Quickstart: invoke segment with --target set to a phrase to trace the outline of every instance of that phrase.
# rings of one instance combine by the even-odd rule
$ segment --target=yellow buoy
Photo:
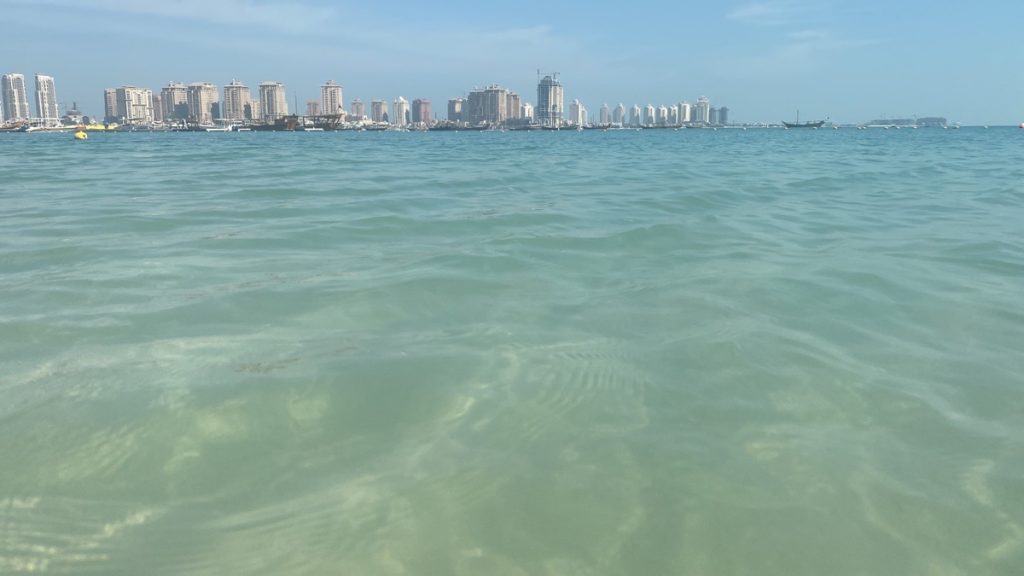
[[[77,140],[84,140],[88,139],[88,135],[84,130],[80,130],[74,133],[74,138]]]

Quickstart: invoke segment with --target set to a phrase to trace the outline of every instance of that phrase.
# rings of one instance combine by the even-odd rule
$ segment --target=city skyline
[[[798,108],[804,116],[853,123],[879,117],[942,115],[966,124],[1018,124],[1024,114],[1024,81],[1015,74],[1016,58],[1024,43],[1012,24],[1024,16],[1024,7],[999,5],[999,18],[991,19],[992,11],[960,6],[939,10],[919,0],[894,6],[875,1],[859,3],[819,0],[772,0],[711,5],[694,2],[652,4],[637,24],[625,18],[620,4],[598,1],[586,7],[550,6],[529,0],[507,14],[460,0],[442,9],[415,12],[415,20],[399,16],[412,4],[400,0],[388,5],[399,17],[385,20],[368,13],[366,7],[315,0],[297,2],[229,0],[212,5],[194,0],[171,3],[142,0],[0,0],[8,17],[21,23],[0,38],[0,50],[19,57],[0,64],[7,71],[44,72],[58,79],[60,102],[90,103],[106,87],[127,84],[156,88],[171,78],[203,78],[223,85],[235,77],[255,81],[271,77],[289,87],[288,103],[318,100],[323,78],[335,78],[349,94],[368,100],[399,95],[441,103],[471,87],[496,82],[521,95],[532,93],[537,69],[562,72],[568,103],[577,98],[595,111],[602,103],[672,103],[682,94],[711,94],[737,111],[736,122],[791,120]],[[948,31],[955,30],[966,42],[948,42]],[[64,17],[56,22],[42,16],[58,9]],[[141,48],[125,53],[125,42]]]
[[[533,124],[550,127],[628,124],[636,126],[729,125],[728,107],[711,108],[707,96],[701,96],[693,106],[687,101],[655,108],[649,103],[643,116],[635,112],[627,117],[622,103],[618,104],[613,120],[606,103],[602,105],[600,121],[590,119],[586,106],[577,98],[566,108],[564,87],[557,72],[542,76],[539,70],[535,106],[516,93],[496,84],[470,90],[465,97],[459,96],[448,100],[447,117],[432,115],[432,102],[418,97],[411,102],[400,95],[393,101],[390,116],[386,100],[372,100],[370,117],[365,117],[361,99],[353,99],[350,112],[344,109],[344,87],[330,79],[320,85],[320,100],[306,100],[306,117],[335,116],[346,122],[370,121],[402,127],[412,125],[429,127],[439,122],[452,122],[475,126],[514,126]],[[104,89],[102,122],[139,126],[191,124],[209,126],[219,123],[256,123],[273,124],[286,117],[301,114],[296,100],[294,110],[289,110],[286,87],[279,81],[259,82],[257,93],[240,80],[233,79],[222,87],[210,82],[183,83],[172,81],[158,91],[131,85]],[[27,109],[26,83],[23,74],[11,73],[0,76],[0,98],[4,101],[2,121],[7,125],[28,122],[32,125],[49,126],[81,121],[83,116],[98,122],[102,117],[82,113],[77,102],[58,107],[54,77],[36,74],[36,113],[34,117]]]
[[[247,85],[235,79],[223,87],[223,99],[216,84],[205,82],[170,82],[158,92],[134,86],[104,89],[102,123],[157,129],[211,127],[228,124],[265,125],[279,124],[287,117],[305,116],[307,122],[327,123],[331,129],[368,123],[423,129],[442,123],[457,126],[490,128],[565,127],[605,127],[620,126],[641,127],[794,126],[787,122],[733,122],[732,111],[726,106],[714,107],[707,96],[700,96],[694,104],[684,99],[677,104],[641,107],[636,103],[627,111],[621,101],[612,112],[607,103],[602,104],[598,115],[593,115],[579,99],[574,99],[566,108],[563,87],[557,73],[542,76],[538,70],[537,102],[541,104],[536,115],[533,105],[515,93],[497,84],[472,89],[467,96],[451,98],[447,103],[447,117],[432,116],[432,103],[427,99],[417,98],[410,102],[402,96],[395,99],[389,115],[387,100],[373,99],[369,117],[360,98],[352,99],[350,112],[344,109],[343,87],[331,79],[320,86],[320,100],[306,100],[306,114],[301,114],[296,101],[294,111],[289,111],[286,86],[279,82],[267,81],[259,83],[259,98]],[[24,74],[4,74],[0,79],[0,97],[6,97],[6,103],[0,109],[9,119],[2,124],[8,129],[29,126],[58,128],[62,126],[102,121],[99,117],[82,114],[75,102],[61,113],[57,104],[54,77],[36,74],[36,116],[25,113],[26,92]],[[941,116],[914,117],[910,118],[885,118],[845,125],[868,127],[925,127],[948,126],[948,119]],[[807,123],[803,126],[844,125],[828,120]],[[292,129],[297,125],[290,120],[277,128]]]

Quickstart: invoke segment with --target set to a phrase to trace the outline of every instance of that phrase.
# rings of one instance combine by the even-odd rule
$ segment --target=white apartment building
[[[407,125],[407,119],[410,114],[410,109],[409,102],[400,95],[394,102],[393,105],[394,116],[391,120],[391,124],[398,126],[403,126]]]
[[[245,112],[247,106],[251,106],[252,95],[250,89],[242,83],[236,80],[232,80],[223,90],[224,95],[222,105],[221,116],[224,120],[237,121],[242,121],[246,119]]]
[[[116,112],[115,116],[124,124],[149,124],[153,123],[152,96],[152,90],[140,88],[133,86],[125,86],[115,89]]]
[[[193,121],[202,124],[212,124],[215,118],[214,110],[215,106],[219,105],[219,92],[216,86],[210,83],[192,83],[187,86],[187,94],[188,116]]]
[[[2,99],[3,118],[7,121],[26,120],[30,118],[30,114],[24,75],[20,74],[5,74],[0,79],[0,99]]]
[[[289,114],[285,87],[281,82],[261,82],[259,86],[260,102],[260,107],[262,115],[262,119],[267,122],[273,122],[288,115]]]
[[[344,114],[343,93],[343,88],[332,80],[328,80],[325,84],[321,86],[321,113],[328,115]]]
[[[55,85],[53,77],[39,74],[35,74],[35,80],[36,90],[35,94],[37,115],[44,125],[51,126],[59,125],[60,119],[55,90]]]
[[[173,120],[181,120],[185,119],[189,116],[188,109],[188,89],[184,84],[172,82],[161,90],[161,103],[163,107],[163,118],[168,121]]]

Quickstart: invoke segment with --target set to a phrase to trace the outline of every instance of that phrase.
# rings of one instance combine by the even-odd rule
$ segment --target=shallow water
[[[97,134],[85,143],[66,135],[0,134],[0,573],[153,574],[786,574],[1015,574],[1024,560],[1024,129],[878,131],[689,131],[518,133]]]

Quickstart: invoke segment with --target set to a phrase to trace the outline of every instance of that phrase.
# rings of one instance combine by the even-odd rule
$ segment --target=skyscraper
[[[172,82],[161,90],[161,99],[163,107],[163,115],[166,120],[183,120],[189,118],[188,89],[184,84]]]
[[[564,90],[556,75],[547,75],[538,84],[538,95],[536,109],[536,119],[541,124],[551,126],[557,126],[561,124],[564,112]]]
[[[153,115],[153,120],[156,122],[162,122],[164,119],[164,111],[162,101],[162,96],[157,94],[153,94],[151,101],[151,107]]]
[[[587,123],[587,112],[585,107],[578,99],[574,99],[570,106],[570,114],[569,123],[574,126],[581,127],[585,126]]]
[[[508,117],[508,90],[498,85],[490,85],[484,91],[484,113],[486,121],[497,124],[504,122]]]
[[[650,103],[644,108],[644,113],[643,124],[647,126],[651,126],[655,125],[656,121],[656,112],[654,107]]]
[[[483,90],[479,89],[474,89],[468,94],[463,106],[462,117],[464,122],[473,125],[483,122],[484,117],[483,108],[483,103],[484,97]]]
[[[394,102],[393,115],[392,123],[397,126],[404,126],[408,123],[406,120],[409,114],[410,109],[409,102],[400,95]]]
[[[461,122],[465,120],[463,115],[464,111],[465,99],[460,97],[449,99],[447,107],[447,120],[450,122]]]
[[[693,114],[692,121],[698,123],[706,124],[710,123],[710,103],[708,98],[702,95],[698,100],[697,104],[693,106]]]
[[[25,82],[24,75],[20,74],[7,74],[0,77],[0,97],[2,97],[4,119],[8,121],[21,120],[27,120],[30,116],[29,107]]]
[[[719,125],[718,113],[718,109],[711,107],[709,110],[709,124],[714,125]]]
[[[373,100],[371,103],[371,120],[376,123],[388,122],[388,109],[387,102],[383,100]]]
[[[619,103],[615,109],[612,115],[612,124],[623,125],[626,119],[625,114],[625,108],[623,104]]]
[[[123,86],[115,90],[116,110],[116,116],[123,124],[134,125],[151,124],[153,120],[152,101],[152,94],[151,90],[130,86]]]
[[[521,105],[521,119],[532,121],[535,117],[535,109],[533,104],[526,102]]]
[[[668,125],[669,116],[667,106],[662,105],[657,108],[657,116],[656,121],[657,125],[662,126]]]
[[[265,122],[273,122],[288,115],[288,108],[286,90],[283,83],[270,81],[260,83],[259,87],[260,103],[262,118]]]
[[[599,125],[607,125],[611,123],[611,116],[610,109],[607,103],[604,103],[601,107],[599,113]]]
[[[315,117],[320,116],[320,100],[306,100],[306,117]]]
[[[431,101],[424,99],[415,99],[412,104],[412,122],[415,124],[423,124],[428,125],[432,124],[432,120]]]
[[[639,126],[642,124],[641,109],[639,105],[634,105],[630,111],[630,125],[635,126]]]
[[[518,120],[522,117],[521,104],[521,97],[516,93],[512,92],[508,92],[507,97],[506,110],[506,120]]]
[[[321,112],[326,115],[335,115],[344,113],[343,96],[343,88],[332,80],[328,80],[325,84],[321,86]]]
[[[203,124],[211,124],[215,118],[215,109],[219,108],[219,93],[216,86],[210,83],[193,83],[188,85],[187,90],[187,94],[188,117],[193,121]]]
[[[104,90],[104,121],[109,123],[112,122],[120,122],[117,111],[117,89],[109,88]]]
[[[358,97],[351,103],[351,114],[355,119],[356,121],[360,121],[366,116],[365,105]]]
[[[247,105],[250,105],[252,97],[250,89],[242,83],[236,80],[232,80],[232,82],[225,86],[223,90],[224,95],[223,104],[221,108],[221,115],[223,119],[233,121],[242,121],[246,119],[245,109]]]
[[[54,80],[52,77],[39,74],[35,74],[35,80],[36,90],[35,92],[37,115],[44,125],[50,126],[59,124],[59,115],[56,97]]]
[[[473,125],[484,123],[491,124],[499,124],[505,122],[508,117],[508,91],[503,87],[496,85],[491,85],[484,89],[475,89],[469,93],[463,113],[463,119]]]
[[[718,109],[718,120],[719,124],[724,125],[729,125],[729,108],[723,106]]]
[[[684,101],[679,104],[679,120],[680,124],[685,124],[691,122],[692,118],[692,107],[688,102]]]

